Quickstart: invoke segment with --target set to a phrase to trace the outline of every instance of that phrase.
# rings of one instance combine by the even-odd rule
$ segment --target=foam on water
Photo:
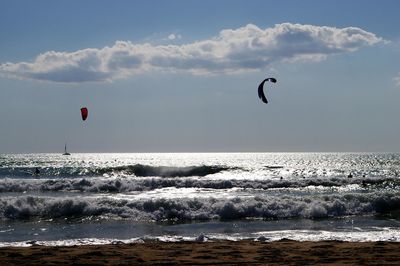
[[[0,242],[0,247],[26,247],[39,245],[42,246],[69,246],[90,245],[123,244],[142,243],[154,241],[165,242],[196,242],[219,241],[227,240],[232,241],[248,240],[252,241],[271,242],[285,239],[297,241],[337,241],[360,242],[383,241],[396,242],[400,242],[400,230],[396,229],[386,228],[386,230],[365,232],[343,232],[325,231],[303,230],[289,230],[262,232],[255,232],[250,236],[237,234],[233,235],[221,234],[201,234],[197,236],[179,236],[175,235],[149,236],[127,239],[103,238],[91,238],[73,239],[49,241],[38,241],[34,240],[30,241],[12,242]]]

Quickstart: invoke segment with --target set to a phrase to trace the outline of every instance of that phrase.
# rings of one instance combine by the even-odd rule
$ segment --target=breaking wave
[[[177,167],[163,166],[153,166],[138,164],[130,166],[112,167],[99,170],[101,171],[105,171],[105,173],[112,173],[116,172],[123,173],[130,175],[134,175],[140,177],[158,176],[161,177],[179,177],[200,176],[200,177],[208,175],[215,174],[219,172],[232,169],[231,168],[222,166],[209,166],[205,165],[199,166]]]
[[[38,178],[59,177],[88,177],[108,175],[117,175],[128,176],[147,177],[151,176],[164,177],[174,177],[205,176],[218,173],[224,171],[234,169],[229,167],[208,165],[192,166],[181,167],[163,166],[154,166],[138,164],[133,165],[108,167],[45,167],[39,168],[41,174],[34,176]],[[36,167],[5,167],[0,169],[0,177],[22,177],[31,178],[34,174]]]
[[[371,192],[369,193],[355,193],[339,195],[299,196],[259,196],[248,198],[235,197],[230,199],[218,198],[189,198],[167,199],[137,199],[133,200],[123,199],[116,199],[108,197],[80,197],[58,198],[27,196],[17,198],[13,197],[3,197],[0,201],[0,220],[14,220],[60,218],[81,218],[100,217],[124,219],[161,221],[165,220],[184,221],[217,219],[226,220],[253,218],[276,219],[305,218],[326,218],[353,215],[398,213],[400,209],[400,194],[395,192],[385,192],[379,193]]]
[[[271,189],[290,189],[312,187],[322,187],[331,188],[340,187],[348,185],[358,185],[362,188],[373,188],[377,189],[384,188],[396,189],[400,188],[400,179],[396,178],[355,178],[351,179],[334,177],[335,178],[298,179],[290,179],[282,180],[276,179],[254,180],[201,179],[193,177],[181,178],[162,178],[158,177],[136,178],[125,177],[123,178],[88,178],[32,179],[14,179],[8,178],[4,179],[0,179],[0,192],[19,192],[40,191],[44,192],[51,191],[55,192],[60,191],[72,191],[96,193],[123,193],[135,191],[144,191],[169,187],[184,188],[230,189],[231,188],[254,189],[260,189],[264,190]]]

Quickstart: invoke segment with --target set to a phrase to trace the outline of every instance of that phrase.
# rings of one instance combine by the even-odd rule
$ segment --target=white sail
[[[67,145],[65,142],[65,146],[63,155],[69,155],[71,154],[67,152]]]

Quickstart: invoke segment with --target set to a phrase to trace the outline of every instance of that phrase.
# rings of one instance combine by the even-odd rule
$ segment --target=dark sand
[[[187,242],[173,243],[152,242],[141,244],[93,245],[66,247],[49,247],[41,246],[0,248],[0,265],[68,265],[72,264],[97,265],[133,265],[174,264],[197,264],[260,265],[296,265],[335,264],[340,265],[345,264],[368,265],[400,265],[400,243],[388,242],[343,242],[333,241],[311,242],[300,242],[284,240],[276,242],[264,242],[242,241],[237,242],[225,241],[198,243]]]

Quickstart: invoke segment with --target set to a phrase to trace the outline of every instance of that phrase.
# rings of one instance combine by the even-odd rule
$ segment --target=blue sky
[[[0,1],[0,153],[61,152],[66,141],[72,152],[177,152],[244,151],[400,151],[400,125],[398,121],[400,92],[400,38],[398,12],[400,5],[399,1],[285,1]],[[257,98],[257,87],[260,81],[269,76],[277,77],[278,83],[268,87],[266,92],[270,102],[266,106]],[[90,117],[84,122],[79,119],[79,108],[87,105]]]

